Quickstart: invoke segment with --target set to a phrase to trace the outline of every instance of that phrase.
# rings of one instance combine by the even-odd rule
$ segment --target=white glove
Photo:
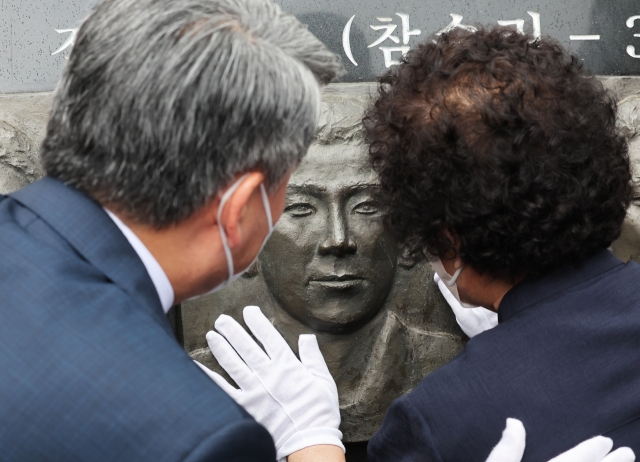
[[[241,389],[234,388],[218,374],[199,364],[208,376],[269,431],[275,442],[278,460],[284,461],[291,453],[310,446],[324,444],[335,445],[345,450],[341,442],[342,434],[339,430],[340,417],[337,387],[320,352],[315,335],[299,335],[299,360],[282,337],[257,306],[246,306],[243,312],[244,320],[251,331],[264,347],[266,353],[235,320],[226,315],[221,315],[214,324],[219,334],[211,330],[206,336],[209,347],[219,363]]]
[[[579,444],[572,449],[550,460],[549,462],[635,462],[635,455],[633,450],[627,447],[622,447],[610,453],[613,446],[613,441],[609,438],[601,436],[596,436]]]
[[[433,278],[445,299],[452,309],[456,317],[456,320],[463,331],[470,338],[496,326],[498,323],[498,314],[482,307],[470,308],[466,308],[461,305],[436,273]]]
[[[624,447],[610,453],[614,443],[611,439],[601,436],[597,436],[579,444],[575,447],[550,460],[549,462],[635,462],[635,454],[630,448]],[[509,418],[506,422],[506,426],[500,441],[493,449],[486,462],[520,462],[524,453],[525,447],[526,434],[522,422],[517,419]]]
[[[509,417],[506,421],[506,426],[501,439],[491,452],[486,462],[520,462],[524,453],[526,441],[526,434],[524,426],[520,420]]]

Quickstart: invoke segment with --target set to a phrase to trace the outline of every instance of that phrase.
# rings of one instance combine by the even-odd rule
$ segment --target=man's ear
[[[224,227],[228,245],[232,249],[239,245],[241,241],[240,229],[239,225],[246,207],[254,193],[259,193],[258,189],[265,179],[262,173],[253,171],[245,175],[245,176],[224,205],[221,216],[221,223],[217,224]],[[227,188],[219,194],[221,197],[228,188]],[[231,187],[234,183],[228,186]]]

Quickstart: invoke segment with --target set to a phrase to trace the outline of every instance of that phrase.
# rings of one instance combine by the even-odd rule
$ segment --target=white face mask
[[[228,271],[228,278],[224,281],[209,291],[205,293],[192,298],[197,298],[220,290],[232,282],[236,280],[254,264],[273,231],[273,224],[270,206],[267,193],[263,184],[259,184],[264,208],[268,225],[268,232],[264,239],[260,248],[253,260],[245,269],[237,273],[235,271],[232,253],[228,245],[227,238],[224,228],[221,224],[221,217],[224,206],[228,200],[247,176],[243,175],[225,192],[221,199],[217,214],[217,219],[222,245],[226,256]]]
[[[454,275],[450,275],[446,270],[440,259],[433,261],[429,261],[432,267],[436,273],[440,278],[447,286],[452,294],[458,301],[462,307],[467,308],[476,308],[476,306],[466,303],[462,302],[460,298],[456,283],[457,279],[461,272],[464,267],[464,265],[457,269]]]

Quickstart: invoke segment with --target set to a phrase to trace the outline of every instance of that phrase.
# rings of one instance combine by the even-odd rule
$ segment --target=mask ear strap
[[[261,183],[260,185],[263,204],[268,223],[269,231],[270,233],[273,229],[273,224],[271,211],[270,204],[268,198],[268,197],[264,184]]]
[[[217,214],[217,221],[221,239],[225,253],[229,273],[228,277],[228,281],[232,280],[234,273],[234,263],[230,248],[229,248],[225,230],[221,222],[221,216],[225,205],[228,200],[238,188],[243,181],[249,174],[245,174],[236,181],[223,195],[221,199]]]
[[[464,267],[464,265],[463,265],[459,268],[458,268],[452,277],[450,281],[446,282],[446,285],[450,287],[452,287],[454,284],[455,286],[456,281],[459,276],[461,272]]]

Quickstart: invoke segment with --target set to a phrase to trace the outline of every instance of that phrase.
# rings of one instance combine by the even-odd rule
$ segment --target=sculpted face
[[[376,177],[369,164],[365,151],[362,147],[314,145],[291,179],[288,189],[285,210],[260,257],[262,273],[270,291],[280,307],[302,323],[317,331],[337,333],[351,332],[372,319],[382,308],[392,287],[398,258],[397,247],[384,228],[381,215],[373,196],[376,186]]]

